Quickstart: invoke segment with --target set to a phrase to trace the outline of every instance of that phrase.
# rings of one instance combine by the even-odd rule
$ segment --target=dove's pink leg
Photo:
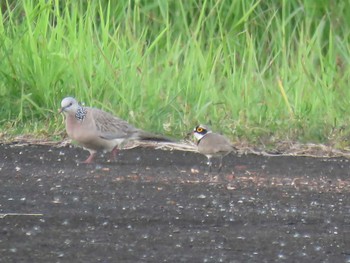
[[[90,156],[84,161],[82,163],[88,164],[93,162],[96,155],[96,153],[90,153]]]
[[[111,159],[114,160],[115,160],[119,151],[118,146],[119,145],[115,146],[111,152]]]

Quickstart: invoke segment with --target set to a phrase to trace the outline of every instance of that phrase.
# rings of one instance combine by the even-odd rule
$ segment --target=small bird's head
[[[203,125],[199,125],[194,128],[193,133],[195,137],[197,140],[201,140],[205,135],[211,132],[208,128]]]
[[[79,107],[80,107],[78,102],[72,97],[65,97],[61,102],[61,107],[59,111],[59,113],[76,113]]]

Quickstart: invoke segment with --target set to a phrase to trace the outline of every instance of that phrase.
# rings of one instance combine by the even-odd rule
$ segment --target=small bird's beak
[[[189,136],[193,135],[193,131],[191,131],[187,133],[185,138],[188,138]]]

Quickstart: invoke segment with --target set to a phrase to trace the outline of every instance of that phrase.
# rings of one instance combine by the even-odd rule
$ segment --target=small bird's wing
[[[221,136],[222,140],[218,140],[216,146],[214,146],[214,150],[216,153],[225,152],[230,152],[234,150],[233,146],[231,144],[226,138],[222,137]]]
[[[235,150],[234,146],[231,143],[227,138],[219,134],[215,133],[208,133],[203,137],[198,146],[200,151],[201,152],[205,154],[214,154],[227,153]]]
[[[136,128],[124,120],[114,116],[111,114],[101,110],[94,108],[91,109],[92,115],[99,137],[107,140],[120,139],[132,137],[132,134],[136,132]]]
[[[235,151],[236,149],[233,145],[227,138],[222,135],[220,135],[221,140],[220,141],[221,148],[222,146],[225,150],[226,151]]]

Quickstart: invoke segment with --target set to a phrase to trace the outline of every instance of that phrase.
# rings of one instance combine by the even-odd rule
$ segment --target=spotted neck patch
[[[80,106],[77,110],[75,116],[76,119],[80,121],[83,121],[86,116],[87,112],[87,110],[83,107]]]

